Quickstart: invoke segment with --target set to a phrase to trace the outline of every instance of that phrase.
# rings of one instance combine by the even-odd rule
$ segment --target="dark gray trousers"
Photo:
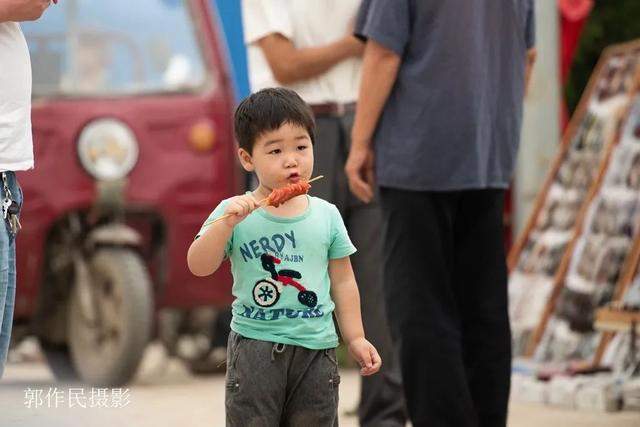
[[[226,425],[230,427],[275,427],[280,426],[303,427],[338,427],[338,390],[340,378],[334,349],[312,350],[297,346],[280,344],[246,338],[232,331],[229,336],[227,355],[226,391],[225,395]]]
[[[377,200],[369,204],[365,204],[356,199],[349,190],[344,168],[350,145],[350,133],[353,122],[353,113],[341,117],[323,116],[316,116],[316,141],[314,149],[315,157],[314,175],[325,175],[324,179],[314,182],[310,193],[334,203],[341,212],[352,241],[358,250],[351,258],[361,298],[361,308],[366,337],[378,350],[383,360],[383,364],[380,372],[372,376],[362,378],[360,402],[358,413],[361,426],[368,427],[387,427],[404,426],[407,418],[400,371],[392,342],[387,319],[383,287],[382,250],[383,239],[381,210]]]

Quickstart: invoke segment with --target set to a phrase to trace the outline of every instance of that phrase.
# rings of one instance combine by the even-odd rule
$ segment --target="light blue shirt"
[[[312,349],[323,349],[337,347],[338,341],[332,315],[335,306],[330,294],[329,260],[351,256],[356,250],[348,236],[344,223],[336,207],[332,204],[316,197],[307,196],[309,203],[304,213],[295,217],[277,217],[260,208],[253,212],[235,227],[225,249],[226,256],[230,258],[234,281],[232,290],[233,296],[231,329],[243,336],[265,341],[296,345]],[[228,199],[220,203],[205,222],[197,236],[201,235],[213,220],[223,215]],[[265,261],[264,255],[272,256],[279,260]]]

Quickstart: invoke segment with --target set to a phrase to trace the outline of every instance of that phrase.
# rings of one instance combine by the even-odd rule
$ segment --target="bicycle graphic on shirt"
[[[266,271],[270,273],[271,279],[263,279],[258,281],[253,288],[253,298],[255,303],[261,307],[270,307],[277,303],[283,290],[283,286],[292,286],[298,290],[298,301],[304,305],[312,308],[316,306],[317,302],[317,296],[315,292],[308,290],[294,279],[301,279],[302,275],[298,272],[293,270],[284,269],[276,271],[275,265],[281,263],[280,259],[265,253],[261,255],[262,266]]]

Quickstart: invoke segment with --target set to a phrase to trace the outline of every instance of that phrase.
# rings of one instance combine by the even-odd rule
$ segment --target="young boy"
[[[226,390],[226,425],[237,426],[319,425],[330,426],[337,424],[338,387],[340,380],[335,352],[338,340],[332,317],[334,308],[342,336],[351,354],[361,366],[361,374],[366,376],[378,372],[382,362],[375,348],[365,339],[360,312],[360,300],[349,257],[355,251],[337,208],[324,200],[304,194],[295,197],[278,207],[261,207],[257,204],[275,189],[312,178],[313,165],[314,121],[310,109],[295,92],[280,87],[259,91],[242,101],[235,112],[235,131],[239,146],[238,155],[245,170],[256,173],[259,184],[254,191],[222,201],[205,222],[188,251],[188,265],[193,274],[203,276],[213,274],[226,256],[230,258],[234,277],[231,331],[228,346]],[[232,216],[212,224],[213,220],[225,214]]]

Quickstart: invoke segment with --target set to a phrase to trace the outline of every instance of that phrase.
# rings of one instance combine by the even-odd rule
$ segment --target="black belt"
[[[333,103],[311,104],[310,106],[315,116],[329,116],[340,117],[346,114],[355,112],[356,105],[355,101],[351,103]]]

